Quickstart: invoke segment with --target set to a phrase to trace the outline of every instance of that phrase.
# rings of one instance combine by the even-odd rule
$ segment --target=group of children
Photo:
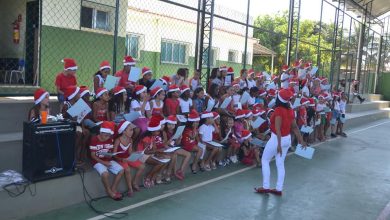
[[[316,140],[325,141],[330,127],[332,137],[339,135],[346,136],[343,130],[347,97],[343,92],[332,91],[326,78],[315,77],[311,72],[312,67],[309,62],[297,61],[292,67],[282,66],[283,72],[280,76],[274,74],[271,79],[268,74],[244,69],[240,71],[240,77],[234,79],[234,69],[223,66],[213,69],[206,89],[200,85],[200,72],[196,71],[191,79],[187,69],[181,67],[174,76],[164,76],[158,79],[153,79],[153,71],[146,67],[142,68],[142,78],[136,82],[129,81],[130,70],[136,64],[131,56],[126,56],[123,61],[124,67],[114,75],[120,78],[118,85],[110,91],[104,88],[104,83],[112,68],[107,61],[103,61],[94,77],[93,93],[85,86],[77,87],[76,75],[77,65],[73,59],[64,59],[64,71],[57,76],[56,83],[59,100],[62,104],[62,113],[64,118],[75,121],[67,112],[79,99],[83,99],[91,108],[92,112],[85,116],[82,121],[78,121],[76,140],[76,158],[80,166],[89,156],[93,166],[100,175],[107,194],[113,199],[120,200],[123,195],[116,190],[123,174],[127,184],[129,196],[140,189],[141,182],[146,189],[158,184],[169,183],[174,178],[184,181],[186,171],[189,167],[192,173],[208,171],[239,162],[249,166],[255,165],[260,166],[262,149],[270,136],[269,123],[279,88],[287,88],[294,92],[295,98],[291,104],[295,111],[297,123],[300,127],[310,127],[314,132],[303,130],[306,143],[312,143]],[[39,111],[48,110],[49,106],[48,98],[49,94],[43,89],[38,89],[34,95],[35,103],[29,114],[29,119],[35,122],[39,117]],[[127,114],[137,112],[139,116],[130,122],[125,119]],[[109,172],[115,175],[113,183],[109,183]],[[160,86],[155,86],[157,81],[161,81]],[[176,134],[180,128],[182,133]],[[134,177],[130,174],[135,170]]]

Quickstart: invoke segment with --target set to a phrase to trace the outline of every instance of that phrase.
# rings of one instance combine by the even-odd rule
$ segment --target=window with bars
[[[109,18],[109,13],[105,11],[95,9],[90,7],[82,6],[81,11],[81,17],[80,26],[86,28],[96,29],[99,30],[110,31]]]
[[[185,64],[187,64],[187,57],[189,45],[185,43],[162,40],[161,45],[161,62],[164,63]]]
[[[228,61],[231,62],[236,62],[237,64],[238,60],[238,51],[233,50],[229,50],[228,55]]]
[[[139,59],[140,57],[140,36],[135,34],[127,34],[126,37],[126,55],[130,55],[131,56],[135,59]]]

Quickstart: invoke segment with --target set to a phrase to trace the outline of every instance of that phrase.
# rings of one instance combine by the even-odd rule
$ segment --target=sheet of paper
[[[223,143],[227,143],[230,133],[231,135],[232,129],[229,129],[229,131],[226,135],[225,138],[220,142]]]
[[[72,107],[67,110],[67,113],[73,117],[77,117],[77,122],[79,123],[83,120],[86,115],[92,111],[88,104],[82,99],[79,99]]]
[[[347,122],[346,121],[346,117],[344,116],[343,118],[342,115],[340,118],[340,122],[343,123]]]
[[[312,68],[310,72],[310,73],[313,77],[314,73],[315,75],[316,73],[318,69],[319,68],[315,66],[313,67]]]
[[[105,156],[114,156],[125,152],[126,151],[121,151],[119,152],[112,153],[110,152],[101,152],[98,154]]]
[[[273,108],[275,106],[276,102],[275,98],[271,100],[268,104],[268,108]]]
[[[265,121],[263,118],[259,117],[254,121],[251,121],[251,124],[254,129],[255,127],[255,129],[260,127]]]
[[[305,70],[307,69],[299,69],[298,72],[298,77],[299,79],[303,79],[306,78],[307,71]]]
[[[206,145],[200,142],[199,141],[198,145],[200,148],[205,149],[206,147]]]
[[[264,146],[265,142],[259,139],[254,137],[250,143],[257,146]]]
[[[271,80],[271,75],[264,71],[262,74],[266,77],[266,80]]]
[[[206,142],[209,144],[216,147],[222,147],[224,146],[219,143],[212,141],[209,142]]]
[[[133,162],[138,160],[145,154],[142,152],[134,152],[132,153],[131,153],[129,157],[128,156],[127,160]]]
[[[133,82],[137,82],[139,80],[141,73],[141,69],[136,67],[131,67],[130,73],[128,79],[129,81]]]
[[[321,119],[319,119],[315,121],[315,126],[317,126],[321,124]]]
[[[168,153],[170,153],[175,151],[181,148],[179,147],[172,147],[167,149],[163,152]]]
[[[307,159],[312,159],[313,155],[314,155],[315,149],[311,147],[306,147],[306,149],[302,149],[302,146],[298,144],[296,148],[295,154],[299,156],[303,157]]]
[[[162,163],[167,163],[172,159],[166,158],[160,158],[153,156],[152,158],[156,160],[161,162]]]
[[[245,91],[242,95],[240,101],[241,104],[243,105],[248,102],[248,101],[250,98],[251,97],[249,93]]]
[[[132,122],[138,118],[140,117],[140,116],[139,112],[129,112],[131,113],[124,114],[124,119],[125,117],[126,121]]]
[[[118,85],[120,79],[121,78],[110,75],[107,75],[107,77],[104,84],[104,88],[108,89],[106,90],[110,90],[112,89],[116,86]]]
[[[225,99],[220,106],[221,109],[226,109],[228,105],[229,105],[232,100],[232,99],[233,98],[229,97]]]
[[[162,80],[158,79],[156,80],[155,81],[150,88],[150,90],[152,90],[157,87],[159,87],[163,88],[163,86],[164,82]]]
[[[174,140],[178,139],[182,134],[185,128],[185,126],[179,126],[176,131],[173,137],[171,138]]]
[[[213,99],[209,99],[207,105],[207,109],[206,110],[207,112],[211,112],[213,108],[215,105],[215,101]]]
[[[293,109],[295,109],[301,106],[301,102],[300,104],[301,100],[301,98],[296,98],[293,104]]]
[[[300,132],[311,134],[312,133],[314,129],[312,127],[308,126],[302,126],[300,130],[302,131]]]
[[[185,123],[183,122],[187,122],[187,120],[186,116],[182,115],[176,115],[176,116],[179,121]]]
[[[322,85],[321,83],[321,89],[324,90],[329,90],[331,86],[332,85]]]
[[[324,107],[323,111],[326,113],[331,112],[331,109],[328,107]]]

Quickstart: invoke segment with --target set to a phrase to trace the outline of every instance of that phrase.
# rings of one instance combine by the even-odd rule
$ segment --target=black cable
[[[129,213],[122,212],[116,213],[109,211],[98,210],[98,209],[94,207],[93,202],[97,202],[99,200],[104,198],[108,198],[108,196],[105,196],[94,198],[90,195],[85,185],[85,170],[83,169],[78,169],[77,171],[81,179],[83,190],[83,196],[86,204],[96,213],[100,215],[103,215],[108,218],[117,219],[121,219],[129,215],[127,214]],[[106,214],[114,214],[111,216]]]
[[[19,196],[25,192],[28,187],[28,191],[29,190],[31,196],[35,196],[36,194],[36,184],[32,184],[30,181],[24,180],[26,181],[22,181],[8,184],[3,186],[3,189],[7,192],[9,196],[14,198]],[[31,189],[31,185],[35,186],[34,187],[34,190]],[[14,187],[14,190],[13,190],[9,188]]]

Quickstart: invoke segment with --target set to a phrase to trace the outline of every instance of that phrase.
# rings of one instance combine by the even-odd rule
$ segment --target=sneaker
[[[361,98],[363,99],[360,99],[360,104],[362,104],[365,100],[365,98]]]
[[[214,163],[212,163],[211,168],[213,170],[217,169],[216,164]]]
[[[225,158],[224,161],[226,165],[229,165],[230,164],[230,160],[227,158]]]
[[[233,156],[234,162],[234,163],[238,163],[238,160],[237,155],[235,155]]]
[[[211,171],[211,169],[209,165],[205,165],[204,168],[205,171]]]
[[[235,163],[234,156],[230,156],[229,159],[232,163]]]
[[[225,161],[224,160],[220,160],[222,161],[219,161],[218,165],[222,167],[225,167],[227,165]]]

